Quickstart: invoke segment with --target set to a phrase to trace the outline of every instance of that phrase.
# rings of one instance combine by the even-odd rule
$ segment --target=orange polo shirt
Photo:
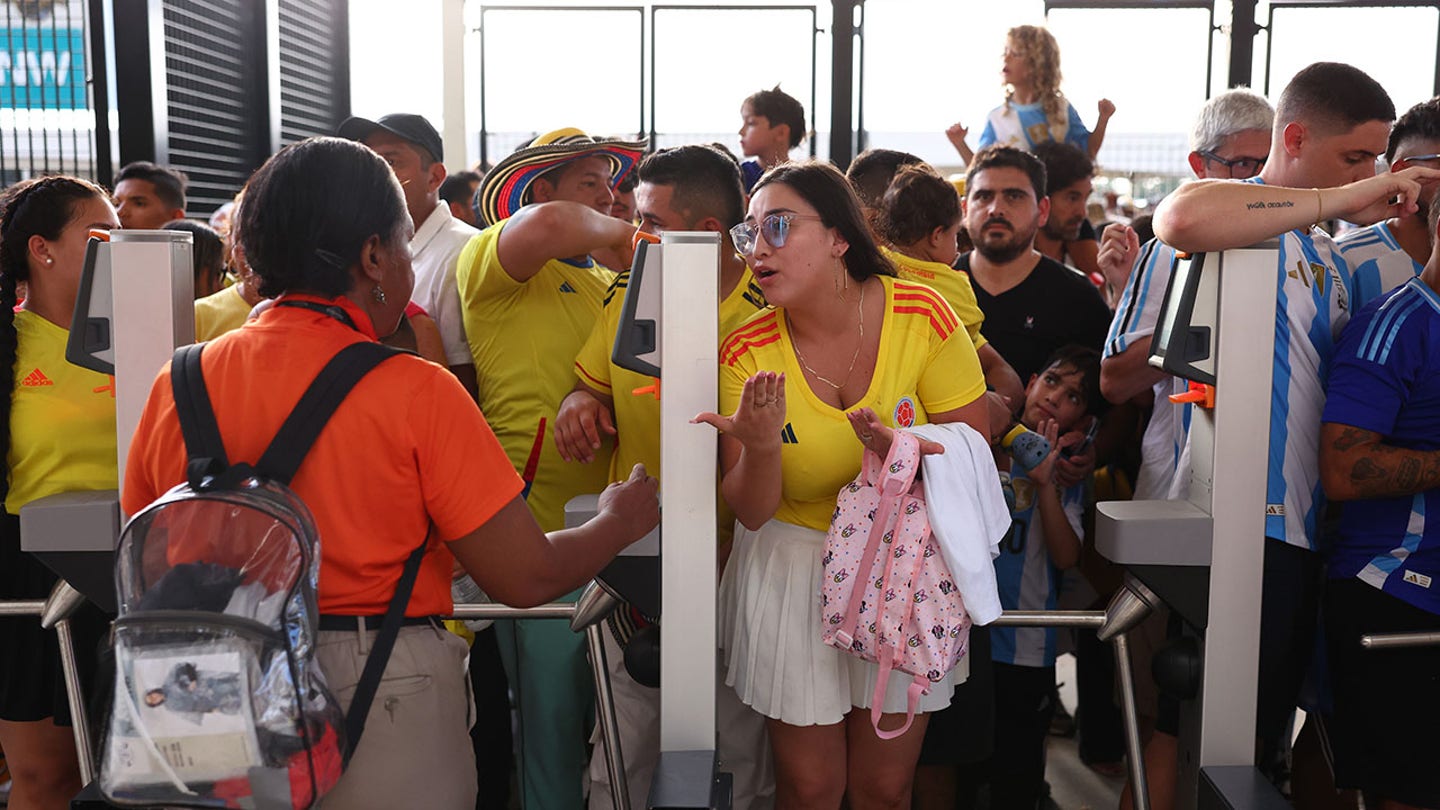
[[[308,454],[291,485],[312,511],[321,537],[319,602],[322,613],[365,615],[384,613],[406,559],[433,524],[435,528],[406,615],[446,614],[451,610],[450,583],[453,558],[443,541],[457,540],[478,528],[521,492],[522,484],[484,418],[455,378],[445,368],[410,355],[388,359],[362,379],[340,406]],[[229,459],[256,462],[307,387],[332,356],[349,344],[376,338],[369,317],[344,297],[332,300],[295,294],[281,299],[300,299],[340,305],[357,325],[354,329],[323,313],[297,307],[274,306],[252,322],[209,343],[202,358],[205,381]],[[132,516],[185,477],[186,454],[173,399],[168,363],[152,388],[130,450],[122,498],[124,510]]]

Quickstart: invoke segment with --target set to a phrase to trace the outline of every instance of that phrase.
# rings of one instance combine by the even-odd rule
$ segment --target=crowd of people
[[[360,382],[293,481],[324,538],[319,595],[323,623],[317,654],[337,695],[354,688],[402,561],[425,539],[422,570],[363,742],[326,806],[485,808],[609,808],[612,797],[582,638],[560,622],[447,623],[454,583],[468,575],[489,597],[518,607],[571,598],[620,550],[658,524],[659,402],[631,394],[645,379],[611,360],[637,234],[706,230],[719,235],[720,403],[695,419],[720,431],[718,751],[738,808],[857,807],[1036,808],[1045,796],[1046,737],[1056,710],[1056,629],[971,627],[965,664],[934,680],[908,730],[890,739],[876,733],[906,719],[906,682],[876,692],[879,667],[821,643],[818,583],[836,498],[870,452],[885,457],[897,430],[932,424],[979,440],[996,472],[963,485],[1004,499],[1009,528],[992,538],[995,593],[1006,611],[1104,604],[1115,579],[1087,542],[1096,499],[1187,496],[1190,407],[1168,399],[1186,385],[1145,362],[1177,251],[1222,251],[1279,236],[1266,528],[1256,744],[1261,769],[1309,807],[1440,808],[1433,721],[1440,721],[1440,651],[1363,652],[1361,633],[1440,629],[1440,531],[1425,522],[1440,485],[1440,360],[1429,362],[1439,326],[1440,98],[1399,115],[1382,86],[1351,65],[1319,62],[1300,71],[1273,102],[1240,88],[1207,100],[1193,121],[1187,167],[1199,178],[1161,202],[1152,225],[1090,221],[1096,158],[1115,105],[1101,100],[1092,130],[1060,92],[1059,48],[1044,27],[1020,26],[1008,33],[1003,64],[1004,95],[973,152],[961,124],[946,132],[967,166],[962,185],[903,151],[871,149],[847,167],[789,158],[806,134],[804,107],[776,86],[741,104],[740,158],[718,143],[648,151],[644,139],[595,137],[573,127],[544,133],[484,170],[447,174],[442,137],[418,114],[358,118],[277,152],[206,225],[186,219],[185,176],[149,162],[124,167],[112,192],[72,176],[24,180],[0,194],[0,363],[9,363],[0,433],[8,468],[0,545],[0,599],[44,599],[56,578],[19,547],[19,508],[50,493],[117,487],[115,417],[107,379],[63,360],[89,230],[181,228],[194,236],[196,334],[219,427],[233,458],[260,452],[327,359],[352,342],[379,341],[415,351]],[[54,638],[31,619],[0,618],[0,735],[17,809],[64,807],[81,788]],[[659,753],[659,689],[625,665],[627,644],[662,618],[622,604],[603,633],[631,800],[644,800]],[[1175,806],[1180,705],[1148,678],[1148,659],[1181,625],[1161,613],[1136,633],[1137,690],[1152,808]],[[132,515],[185,477],[185,455],[166,366],[133,441],[121,501]],[[1081,758],[1105,773],[1122,760],[1110,653],[1091,637],[1076,640],[1083,701]],[[91,607],[75,619],[82,669],[93,678],[108,618]],[[1329,758],[1317,764],[1291,736],[1297,706]],[[565,503],[602,492],[598,517],[565,529]],[[1380,684],[1404,709],[1377,704]]]

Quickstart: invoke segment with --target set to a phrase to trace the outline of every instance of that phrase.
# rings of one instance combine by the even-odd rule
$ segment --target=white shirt
[[[479,233],[476,229],[453,217],[446,202],[441,199],[433,211],[417,229],[411,242],[412,262],[415,279],[412,301],[424,309],[435,322],[441,335],[448,364],[452,366],[473,364],[473,360],[466,337],[456,279],[456,264],[459,255],[470,239]]]

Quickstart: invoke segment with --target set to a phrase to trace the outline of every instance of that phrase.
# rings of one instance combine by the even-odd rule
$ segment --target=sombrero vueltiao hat
[[[488,226],[511,216],[525,204],[528,190],[536,178],[559,166],[584,157],[599,156],[607,158],[612,167],[612,188],[633,170],[646,148],[646,140],[629,141],[616,138],[594,138],[575,128],[565,128],[541,135],[497,163],[484,178],[477,192],[479,212]]]

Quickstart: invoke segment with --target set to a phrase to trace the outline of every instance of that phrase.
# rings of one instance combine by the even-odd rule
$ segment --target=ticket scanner
[[[658,396],[661,406],[661,527],[625,550],[595,578],[599,588],[651,616],[660,615],[660,755],[648,798],[630,796],[613,763],[610,772],[616,807],[681,808],[729,808],[731,783],[716,755],[716,579],[717,437],[712,427],[690,423],[696,413],[718,410],[718,287],[721,235],[711,232],[666,232],[658,244],[640,243],[633,263],[612,356],[614,364],[654,378],[653,387],[633,392],[616,390],[613,396]],[[595,513],[595,496],[581,496],[567,505],[567,525],[579,525]],[[622,753],[606,739],[608,755],[618,758]]]
[[[154,379],[176,346],[194,342],[192,235],[182,231],[117,230],[112,232],[91,231],[66,353],[67,361],[110,376],[110,395],[115,399],[119,480],[123,481],[128,447]],[[54,571],[62,579],[40,609],[32,612],[58,631],[83,780],[90,783],[93,776],[93,759],[67,618],[86,598],[108,612],[115,612],[114,557],[121,521],[118,490],[61,493],[33,501],[20,509],[21,547]]]
[[[1192,382],[1193,407],[1188,438],[1189,466],[1175,473],[1190,478],[1186,500],[1116,501],[1097,504],[1096,547],[1105,557],[1128,568],[1126,595],[1138,604],[1168,603],[1199,640],[1195,697],[1181,702],[1180,778],[1176,801],[1181,808],[1264,808],[1289,806],[1254,766],[1257,681],[1264,543],[1267,508],[1266,500],[1276,306],[1275,277],[1279,245],[1273,240],[1246,248],[1177,259],[1152,344],[1150,364]]]

